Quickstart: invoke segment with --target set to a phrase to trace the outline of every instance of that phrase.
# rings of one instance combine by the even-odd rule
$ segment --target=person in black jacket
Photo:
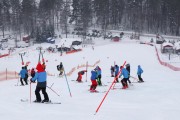
[[[129,80],[130,76],[130,64],[126,64],[126,69],[129,73],[128,80],[126,80],[130,83],[128,84],[131,84],[131,81]]]
[[[60,62],[60,65],[57,65],[57,69],[60,73],[59,72],[59,76],[63,75],[64,71],[64,68],[62,62]]]

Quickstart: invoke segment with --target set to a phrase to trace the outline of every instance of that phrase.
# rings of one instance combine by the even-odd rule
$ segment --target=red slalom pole
[[[103,98],[103,99],[100,104],[96,110],[95,114],[93,115],[97,115],[96,114],[99,110],[106,97],[111,89],[116,80],[116,77],[115,77],[111,85]],[[120,75],[121,71],[121,69],[118,74],[118,77]],[[123,65],[123,67],[126,63],[126,60]]]

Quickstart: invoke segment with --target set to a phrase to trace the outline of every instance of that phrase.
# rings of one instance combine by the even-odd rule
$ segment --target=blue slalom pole
[[[72,97],[69,85],[65,71],[65,68],[64,70],[64,74],[68,88],[71,98]]]

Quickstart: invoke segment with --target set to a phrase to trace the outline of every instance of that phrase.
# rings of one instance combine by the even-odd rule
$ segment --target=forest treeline
[[[16,34],[24,33],[32,36],[33,37],[37,37],[43,34],[51,36],[53,35],[55,30],[61,30],[66,33],[68,32],[68,28],[72,25],[82,28],[85,33],[90,27],[96,28],[100,28],[103,30],[128,30],[137,32],[150,33],[155,33],[180,36],[180,0],[0,0],[0,29],[3,31],[12,31]]]

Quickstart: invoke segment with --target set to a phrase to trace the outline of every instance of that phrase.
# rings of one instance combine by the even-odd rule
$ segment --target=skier
[[[60,65],[57,65],[57,70],[60,71],[59,76],[61,76],[63,74],[64,70],[64,68],[62,62],[60,62]]]
[[[35,75],[35,71],[33,67],[31,70],[31,77],[33,78]]]
[[[78,77],[76,81],[81,82],[82,82],[82,74],[83,76],[86,71],[87,73],[87,70],[83,70],[78,72]]]
[[[118,79],[119,67],[118,65],[115,65],[114,70],[115,68],[115,73],[116,81],[114,82],[119,82]]]
[[[139,80],[138,82],[144,82],[141,76],[141,75],[143,72],[143,71],[140,65],[138,65],[137,73]]]
[[[26,71],[24,67],[23,66],[19,74],[20,76],[20,81],[22,86],[24,86],[24,84],[22,80],[24,80],[25,84],[28,85],[27,80],[25,78],[27,73],[27,69]]]
[[[129,81],[130,75],[130,64],[126,64],[126,69],[129,73],[128,76],[128,80],[127,80],[129,83],[130,85],[131,83],[130,79]]]
[[[37,79],[37,85],[35,90],[36,100],[33,102],[40,102],[44,103],[45,102],[49,102],[49,98],[47,93],[46,91],[47,81],[46,83],[47,74],[42,65],[40,64],[42,63],[38,63],[36,67],[37,71],[35,74],[35,75],[32,79],[31,77],[31,82],[35,82]],[[44,96],[44,100],[41,101],[41,98],[40,91],[42,91],[42,93]]]
[[[26,72],[24,80],[25,80],[27,84],[25,85],[28,85],[27,80],[28,82],[28,71],[27,66],[29,65],[25,65],[24,70],[25,68]]]
[[[98,65],[95,69],[97,73],[97,82],[99,86],[102,86],[101,77],[102,77],[101,74],[102,72],[100,67]]]
[[[111,77],[114,77],[114,67],[112,65],[110,69],[111,71]]]
[[[125,67],[124,69],[122,65],[120,68],[121,70],[122,68],[120,76],[120,78],[123,74],[123,79],[121,81],[123,87],[121,88],[124,89],[128,88],[128,86],[127,81],[129,77],[129,73],[126,69]]]
[[[97,72],[94,70],[92,70],[91,73],[91,79],[92,85],[90,87],[90,92],[98,92],[95,90],[97,86],[96,76],[97,78]]]

